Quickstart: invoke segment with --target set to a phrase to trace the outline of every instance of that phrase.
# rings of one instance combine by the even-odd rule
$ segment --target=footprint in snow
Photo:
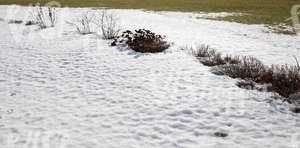
[[[9,114],[10,114],[14,112],[14,110],[12,109],[10,109],[6,111],[8,115]]]

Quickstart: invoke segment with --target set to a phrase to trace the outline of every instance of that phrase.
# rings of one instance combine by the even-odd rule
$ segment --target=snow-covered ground
[[[289,111],[290,106],[278,100],[271,99],[271,94],[245,90],[238,88],[235,84],[236,80],[227,77],[214,75],[209,72],[209,68],[202,65],[185,51],[180,51],[179,46],[194,46],[204,43],[212,46],[222,52],[243,55],[252,55],[260,59],[267,64],[294,64],[293,55],[300,55],[300,37],[265,33],[263,25],[250,25],[201,19],[196,19],[197,14],[193,13],[165,12],[151,12],[140,10],[110,10],[119,16],[122,29],[134,29],[145,28],[167,36],[167,40],[174,43],[166,53],[154,54],[138,54],[131,51],[109,46],[109,42],[100,39],[93,35],[78,35],[73,27],[63,22],[73,20],[89,9],[60,9],[61,16],[59,26],[40,31],[33,26],[29,27],[21,24],[9,24],[4,21],[0,21],[0,143],[3,148],[59,147],[74,148],[148,148],[152,147],[223,148],[228,147],[245,148],[261,148],[265,147],[280,148],[300,148],[300,115]],[[0,18],[11,19],[23,19],[27,9],[23,7],[0,6]],[[224,132],[230,135],[224,138],[215,137],[214,132]]]

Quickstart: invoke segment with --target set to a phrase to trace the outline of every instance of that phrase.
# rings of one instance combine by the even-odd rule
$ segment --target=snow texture
[[[290,111],[290,105],[270,98],[271,94],[241,89],[235,86],[236,80],[223,76],[218,76],[211,73],[209,67],[205,67],[185,51],[178,50],[182,46],[193,46],[204,43],[210,45],[222,52],[240,55],[253,55],[268,64],[294,64],[292,56],[299,55],[300,45],[300,37],[262,32],[265,28],[261,25],[247,25],[228,22],[199,19],[195,19],[194,13],[165,12],[148,12],[140,10],[112,10],[120,19],[120,25],[125,29],[135,29],[144,28],[167,36],[167,40],[174,43],[166,53],[152,54],[139,54],[121,47],[109,47],[109,41],[104,41],[98,38],[94,34],[86,35],[79,35],[74,28],[64,22],[71,21],[90,9],[66,8],[59,10],[59,18],[57,27],[38,31],[36,26],[27,26],[20,24],[10,24],[0,20],[0,148],[30,148],[36,145],[42,148],[48,144],[52,147],[81,148],[147,148],[154,147],[169,148],[173,147],[196,148],[263,148],[267,147],[278,148],[299,148],[300,124],[300,116]],[[0,18],[8,19],[24,19],[29,8],[17,6],[0,6]],[[229,135],[223,138],[214,136],[214,132],[223,132]]]

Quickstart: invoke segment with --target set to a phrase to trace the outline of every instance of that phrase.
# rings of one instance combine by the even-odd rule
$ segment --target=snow
[[[139,54],[121,47],[109,47],[109,41],[102,40],[93,35],[78,35],[72,26],[66,24],[65,21],[71,21],[90,9],[66,8],[59,10],[61,15],[57,27],[40,31],[34,26],[18,25],[0,21],[0,145],[5,148],[34,147],[36,143],[40,148],[48,146],[55,147],[80,148],[117,148],[124,147],[128,148],[153,147],[186,147],[190,148],[249,147],[296,148],[300,147],[299,139],[300,133],[300,116],[290,111],[290,105],[271,98],[272,94],[241,89],[235,86],[236,80],[223,76],[218,76],[210,73],[210,68],[202,65],[194,58],[186,52],[178,49],[182,46],[195,46],[202,43],[208,44],[222,52],[240,55],[253,55],[268,64],[295,64],[291,56],[299,54],[300,46],[300,36],[281,35],[262,32],[265,28],[261,25],[247,25],[228,22],[199,19],[195,19],[194,13],[163,12],[146,12],[142,10],[109,10],[119,16],[121,26],[125,29],[134,29],[145,28],[167,36],[167,40],[174,43],[166,53],[152,54]],[[11,19],[25,19],[27,8],[18,6],[0,6],[0,18]],[[222,138],[214,136],[215,131],[229,133],[228,137]]]

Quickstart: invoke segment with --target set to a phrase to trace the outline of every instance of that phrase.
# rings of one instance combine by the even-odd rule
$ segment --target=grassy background
[[[259,24],[276,25],[280,23],[284,23],[287,25],[291,26],[291,22],[285,22],[285,18],[286,19],[290,17],[290,10],[292,6],[296,4],[300,4],[300,0],[55,0],[60,3],[65,7],[104,7],[124,9],[142,9],[158,11],[172,11],[195,12],[199,11],[210,12],[231,12],[246,13],[249,15],[241,16],[232,16],[216,18],[214,19],[220,20],[224,20],[231,21],[248,24]],[[52,0],[39,0],[41,1],[33,0],[0,0],[0,4],[16,4],[23,5],[34,4],[38,2],[44,4]]]

